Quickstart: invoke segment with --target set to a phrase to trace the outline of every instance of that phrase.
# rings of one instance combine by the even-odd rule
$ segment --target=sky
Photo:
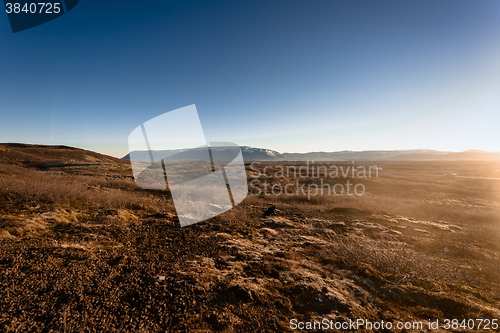
[[[429,149],[450,151],[479,150],[500,151],[500,1],[422,0],[326,0],[176,1],[82,0],[73,10],[49,23],[13,34],[6,14],[0,13],[0,142],[18,142],[75,146],[119,157],[128,153],[127,137],[137,126],[163,113],[190,105],[196,105],[207,141],[226,141],[285,152],[360,150]]]

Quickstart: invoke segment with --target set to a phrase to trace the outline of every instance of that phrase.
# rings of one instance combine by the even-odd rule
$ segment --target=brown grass
[[[0,331],[69,332],[83,331],[136,332],[193,331],[288,331],[290,318],[305,320],[364,318],[375,320],[420,320],[454,318],[498,318],[500,314],[500,224],[500,189],[498,180],[484,179],[495,175],[499,163],[462,162],[385,163],[379,178],[350,180],[365,184],[367,192],[362,196],[249,195],[239,206],[207,221],[184,228],[179,227],[169,191],[146,191],[135,186],[129,166],[113,159],[100,160],[98,155],[87,156],[78,150],[53,148],[40,158],[36,153],[43,148],[30,148],[16,155],[2,155],[0,166],[0,292]],[[473,170],[477,178],[444,179],[444,173],[462,172]],[[294,178],[261,177],[269,182],[282,185],[294,184]],[[318,177],[300,178],[299,184],[319,184]],[[271,205],[277,206],[274,215],[264,217],[263,212]],[[324,179],[332,185],[345,179]],[[249,171],[249,181],[256,174]]]

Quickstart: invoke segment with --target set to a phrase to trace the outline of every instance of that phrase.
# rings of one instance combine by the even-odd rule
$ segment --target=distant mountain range
[[[500,152],[488,152],[476,150],[472,150],[461,152],[450,152],[430,150],[379,150],[357,151],[316,152],[298,153],[281,153],[270,149],[241,146],[242,155],[246,162],[259,161],[288,161],[313,160],[318,161],[322,160],[329,161],[391,161],[429,161],[480,160],[500,160]],[[198,149],[193,149],[187,150],[183,149],[181,150],[153,151],[152,154],[160,156],[163,155],[169,156],[176,155],[178,159],[185,160],[192,160],[201,155]],[[234,155],[234,147],[216,147],[210,149],[217,152],[218,156],[230,155]],[[147,161],[151,158],[149,151],[136,151],[134,154],[136,159]],[[129,153],[121,159],[126,160],[130,159]]]
[[[469,161],[500,161],[500,152],[488,152],[477,150],[472,150],[461,152],[449,152],[430,150],[380,150],[358,151],[317,152],[299,153],[282,153],[269,149],[242,146],[240,147],[245,162],[262,161],[302,161],[306,160],[313,161],[458,161],[462,160]],[[90,151],[66,146],[40,145],[13,143],[0,143],[0,163],[19,163],[41,167],[50,167],[62,163],[66,165],[91,163],[126,163],[130,158],[130,153],[120,159]],[[160,151],[152,151],[152,155],[165,156],[173,155],[174,159],[185,160],[197,160],[200,156],[204,156],[202,150],[194,149],[184,149],[182,150]],[[236,147],[223,147],[211,147],[214,159],[223,163],[227,163],[235,157],[238,151]],[[149,162],[151,154],[147,151],[136,151],[133,158]]]

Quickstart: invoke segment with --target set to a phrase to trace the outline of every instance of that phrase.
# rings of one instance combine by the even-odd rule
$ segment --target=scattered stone
[[[277,209],[278,208],[274,205],[269,206],[265,211],[264,210],[263,217],[267,217],[275,214]]]
[[[259,230],[261,231],[260,232],[264,234],[264,235],[271,236],[277,236],[278,234],[278,232],[272,229],[267,228],[263,228]]]
[[[294,226],[287,220],[283,218],[271,218],[263,221],[265,225],[269,227],[274,229],[277,228],[294,228]]]
[[[165,281],[166,277],[161,275],[157,276],[157,277],[152,279],[152,282],[155,283],[159,283],[163,281]]]

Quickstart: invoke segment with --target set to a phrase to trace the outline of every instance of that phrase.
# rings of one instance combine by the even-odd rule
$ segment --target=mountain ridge
[[[459,152],[440,151],[428,149],[390,150],[372,150],[358,151],[348,150],[327,152],[323,151],[315,151],[303,153],[286,152],[282,153],[271,149],[246,146],[240,146],[244,161],[248,162],[259,161],[303,161],[307,160],[328,161],[434,161],[474,160],[479,161],[500,161],[500,152],[491,152],[479,150],[470,150]],[[130,160],[130,153],[120,158],[115,157],[84,149],[61,145],[48,145],[17,143],[0,143],[0,162],[9,162],[22,161],[29,164],[62,161],[73,163],[108,163],[125,162]],[[234,147],[210,147],[212,149],[227,150],[226,156],[234,156]],[[149,161],[150,155],[148,151],[139,151],[137,155],[141,160]],[[188,159],[194,159],[188,156],[193,149],[175,150],[175,154],[181,152]],[[157,153],[162,151],[153,151]]]
[[[255,161],[261,161],[326,160],[343,161],[360,160],[395,161],[399,160],[406,161],[411,161],[456,160],[500,160],[500,152],[490,152],[478,150],[471,150],[460,152],[439,151],[428,149],[392,150],[374,150],[356,151],[348,150],[327,152],[323,151],[300,153],[292,153],[288,152],[282,153],[271,149],[246,146],[240,146],[244,160],[248,162]],[[150,155],[148,151],[137,151],[136,155],[147,161]],[[130,160],[130,153],[121,158],[124,160]],[[224,149],[224,147],[211,147],[211,149]],[[186,150],[177,150],[180,152],[186,152]],[[154,151],[155,154],[161,151]],[[175,150],[164,151],[171,152]]]

